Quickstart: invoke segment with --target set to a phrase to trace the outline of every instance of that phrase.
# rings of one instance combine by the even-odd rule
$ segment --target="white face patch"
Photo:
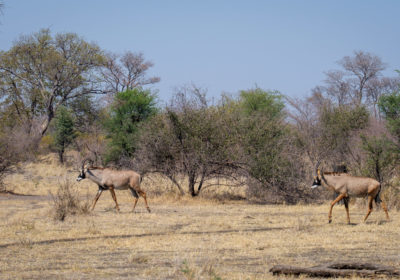
[[[311,187],[312,189],[316,188],[321,185],[321,181],[318,176],[314,176],[314,180],[312,185]]]
[[[79,182],[80,181],[84,179],[85,179],[86,176],[85,175],[86,170],[82,171],[81,171],[76,180]]]

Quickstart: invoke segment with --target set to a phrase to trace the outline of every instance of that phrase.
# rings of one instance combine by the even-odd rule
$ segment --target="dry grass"
[[[73,184],[71,180],[66,180],[59,184],[59,189],[55,195],[51,194],[53,202],[53,208],[50,210],[52,215],[55,220],[64,221],[67,216],[72,215],[80,215],[89,213],[89,199],[82,199],[79,194],[79,188]]]
[[[282,205],[254,205],[241,201],[225,201],[185,197],[178,199],[172,194],[165,196],[149,194],[149,202],[152,212],[148,214],[141,199],[134,213],[130,212],[133,200],[128,191],[116,191],[122,212],[116,214],[111,196],[105,191],[92,214],[81,216],[68,216],[64,222],[56,221],[51,216],[52,202],[50,197],[44,195],[50,190],[55,191],[57,184],[52,185],[53,175],[43,175],[36,190],[21,186],[16,187],[21,193],[42,195],[38,196],[0,196],[0,279],[215,279],[285,279],[272,276],[268,271],[273,265],[280,264],[307,266],[335,261],[375,262],[396,267],[400,267],[400,212],[390,211],[391,221],[386,223],[383,211],[374,211],[366,224],[361,222],[367,209],[356,204],[351,205],[350,210],[353,225],[346,225],[344,206],[335,206],[332,225],[327,223],[328,203],[319,206],[311,205],[286,206]],[[96,185],[88,184],[81,187],[81,194],[84,198],[89,190],[93,197],[96,191]],[[150,183],[143,187],[150,189]]]

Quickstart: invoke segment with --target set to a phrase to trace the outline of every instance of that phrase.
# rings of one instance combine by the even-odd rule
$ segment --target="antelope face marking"
[[[321,180],[318,176],[314,176],[314,180],[312,185],[311,188],[316,188],[320,186],[321,186]]]
[[[82,169],[76,180],[79,182],[80,181],[86,178],[85,171],[83,170]]]

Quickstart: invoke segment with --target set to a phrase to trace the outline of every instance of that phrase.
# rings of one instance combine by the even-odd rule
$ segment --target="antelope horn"
[[[83,170],[87,161],[90,165],[91,164],[94,162],[91,160],[91,159],[87,158],[83,160],[82,164],[82,168]]]
[[[319,171],[319,167],[321,163],[321,160],[318,160],[316,165],[315,168],[316,173],[320,172]]]

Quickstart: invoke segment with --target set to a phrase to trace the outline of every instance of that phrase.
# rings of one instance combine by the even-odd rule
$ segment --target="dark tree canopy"
[[[379,103],[379,107],[381,112],[382,112],[388,123],[389,128],[393,134],[397,137],[398,141],[400,141],[400,91],[385,95],[380,98]]]
[[[149,90],[144,90],[137,88],[121,92],[116,95],[110,111],[110,115],[105,124],[107,132],[107,136],[110,140],[109,145],[109,152],[107,161],[118,161],[122,156],[132,157],[136,149],[139,129],[142,123],[157,113],[156,100],[156,96]]]
[[[63,106],[58,109],[55,119],[54,128],[54,142],[55,148],[59,156],[60,163],[63,164],[64,162],[64,153],[67,147],[72,144],[73,140],[77,137],[76,132],[74,125],[74,121],[72,113],[66,108]]]

